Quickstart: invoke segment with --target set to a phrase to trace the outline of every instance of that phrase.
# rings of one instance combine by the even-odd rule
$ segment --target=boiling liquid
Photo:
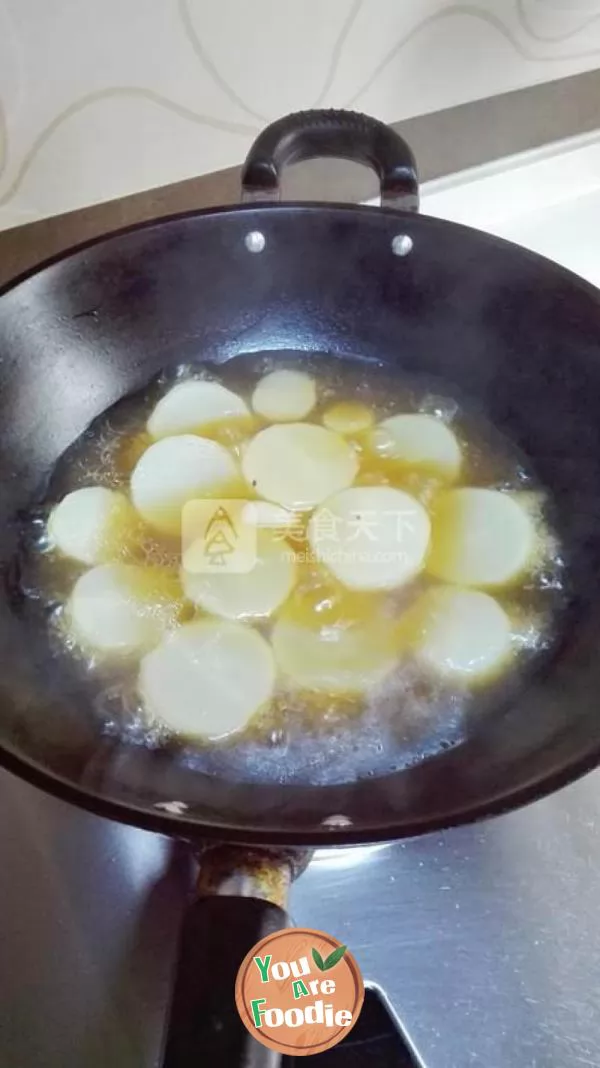
[[[25,524],[21,587],[31,605],[31,626],[45,628],[52,671],[65,670],[65,658],[76,659],[81,679],[82,715],[94,715],[100,732],[116,736],[123,744],[170,748],[173,759],[206,772],[241,780],[311,783],[340,783],[387,773],[413,764],[459,743],[518,683],[519,674],[552,643],[564,595],[564,568],[548,512],[548,498],[523,456],[499,433],[440,383],[406,377],[383,366],[303,354],[292,359],[270,353],[246,355],[223,365],[180,366],[158,376],[143,391],[125,398],[101,415],[61,458],[53,470],[43,502],[33,509]],[[516,656],[504,674],[472,689],[435,676],[410,658],[402,658],[387,679],[362,698],[279,688],[269,707],[253,719],[246,730],[219,744],[174,740],[160,724],[149,723],[136,692],[138,660],[121,662],[84,653],[73,641],[65,624],[65,606],[74,583],[86,567],[50,551],[45,526],[52,507],[71,491],[85,486],[99,485],[128,492],[131,471],[151,441],[144,427],[155,403],[175,383],[191,377],[215,378],[249,402],[254,387],[263,374],[287,366],[304,369],[317,380],[319,401],[305,421],[321,424],[323,412],[336,402],[363,403],[373,412],[374,423],[402,411],[435,414],[448,423],[459,441],[464,456],[458,484],[527,492],[530,511],[535,512],[540,544],[537,567],[519,584],[493,593],[511,617]],[[360,593],[342,589],[312,558],[301,520],[288,538],[299,567],[298,583],[284,610],[295,622],[307,625],[346,626],[379,618],[392,626],[419,593],[435,582],[424,573],[404,588],[382,593]],[[409,492],[429,508],[441,484],[434,476],[400,468],[365,448],[364,435],[358,430],[352,439],[361,461],[355,485],[391,485]],[[179,574],[181,545],[141,525],[134,545],[123,543],[122,560],[150,566],[159,565]],[[202,436],[213,436],[240,458],[243,445],[265,422],[255,419],[218,423]],[[195,609],[188,604],[179,615],[180,622],[193,617]],[[254,623],[268,638],[273,620]]]

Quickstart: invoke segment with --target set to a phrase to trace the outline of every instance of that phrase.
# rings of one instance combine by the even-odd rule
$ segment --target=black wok
[[[0,297],[0,553],[7,575],[7,595],[0,600],[3,669],[0,680],[0,751],[5,766],[38,786],[99,813],[165,833],[254,843],[317,845],[411,835],[495,814],[538,797],[593,768],[599,760],[600,620],[600,297],[593,287],[547,260],[481,232],[417,214],[418,189],[414,161],[406,144],[380,123],[343,112],[309,112],[276,122],[258,138],[245,164],[243,205],[192,213],[133,228],[80,247],[9,286]],[[555,647],[522,684],[455,747],[394,774],[330,787],[231,782],[197,773],[160,752],[131,747],[104,736],[90,711],[49,686],[40,649],[30,639],[14,573],[20,510],[28,507],[60,454],[98,414],[167,365],[207,357],[222,363],[261,350],[293,350],[362,359],[366,376],[378,361],[441,379],[467,397],[528,457],[550,493],[566,557],[570,596]],[[341,156],[370,164],[380,174],[382,208],[277,202],[281,167],[315,155]]]

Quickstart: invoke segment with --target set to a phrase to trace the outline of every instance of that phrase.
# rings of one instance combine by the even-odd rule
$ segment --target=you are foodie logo
[[[311,929],[291,928],[270,935],[256,944],[244,959],[238,973],[235,992],[238,1011],[248,1031],[260,1042],[274,1050],[292,1055],[309,1055],[327,1050],[341,1041],[357,1021],[364,998],[364,986],[357,964],[347,947],[326,933]]]

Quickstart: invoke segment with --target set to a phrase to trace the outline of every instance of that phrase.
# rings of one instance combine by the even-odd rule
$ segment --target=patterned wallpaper
[[[239,163],[260,126],[289,110],[321,105],[353,107],[391,121],[596,67],[600,56],[600,0],[305,0],[70,0],[0,0],[0,228]]]

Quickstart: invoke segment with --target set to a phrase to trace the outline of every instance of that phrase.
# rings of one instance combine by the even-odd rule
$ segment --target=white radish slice
[[[351,485],[358,470],[358,459],[354,448],[340,436],[320,426],[300,422],[269,427],[259,432],[247,446],[242,459],[242,469],[247,482],[261,496],[291,510],[308,510],[339,490]]]
[[[167,629],[175,625],[183,603],[181,588],[174,574],[158,567],[142,567],[120,563],[113,563],[98,566],[85,573],[76,582],[67,606],[67,619],[72,636],[83,647],[106,654],[127,655],[146,651],[158,643]]]
[[[366,405],[359,402],[339,402],[326,410],[323,415],[323,424],[329,429],[341,435],[352,435],[369,429],[374,421],[373,413]]]
[[[392,649],[388,634],[381,625],[330,626],[317,630],[283,619],[275,624],[272,634],[272,643],[276,661],[287,683],[297,688],[333,694],[362,694],[377,684],[394,668],[397,658]]]
[[[308,375],[301,371],[281,369],[268,374],[260,380],[254,391],[252,398],[252,406],[258,414],[273,422],[291,422],[304,419],[312,410],[316,402],[316,386],[314,380]]]
[[[201,433],[203,429],[221,421],[247,417],[250,412],[245,402],[237,395],[218,382],[207,380],[189,380],[177,384],[159,400],[148,420],[147,430],[155,440],[170,436],[191,433]]]
[[[234,459],[225,447],[211,440],[191,435],[164,438],[150,446],[139,460],[131,475],[131,492],[133,503],[138,511],[149,524],[163,533],[175,536],[181,532],[182,510],[187,502],[197,498],[209,498],[234,496],[239,479],[238,469]]]
[[[50,545],[65,556],[89,565],[115,559],[134,541],[138,522],[135,512],[127,498],[121,492],[98,486],[78,489],[68,494],[52,511],[49,517],[47,528]]]
[[[453,432],[440,419],[424,414],[400,414],[384,420],[374,429],[372,436],[372,445],[377,453],[384,458],[393,459],[409,466],[425,468],[440,475],[451,482],[458,476],[462,459],[460,446]]]
[[[308,529],[309,544],[314,553],[346,587],[356,590],[392,589],[410,581],[423,567],[430,540],[430,522],[426,511],[417,500],[401,490],[382,486],[349,488],[330,498],[312,515]]]
[[[244,728],[250,720],[271,698],[275,681],[275,668],[272,650],[264,638],[252,628],[232,622],[200,620],[188,623],[169,636],[141,661],[138,689],[147,713],[175,732],[187,736],[218,740]]]
[[[445,492],[436,499],[432,520],[432,545],[427,567],[430,573],[445,581],[462,585],[502,586],[519,578],[530,567],[536,548],[535,527],[530,515],[514,496],[494,490],[478,488],[463,488]]]
[[[438,673],[460,677],[467,681],[482,679],[498,672],[507,662],[511,654],[511,623],[506,613],[494,598],[483,592],[453,587],[440,587],[429,590],[415,607],[421,623],[421,635],[416,655]]]
[[[244,573],[209,571],[195,572],[181,571],[181,580],[186,597],[196,605],[211,613],[230,619],[266,618],[286,600],[294,586],[296,569],[292,550],[287,542],[279,540],[266,530],[258,534],[256,561],[251,569]]]

